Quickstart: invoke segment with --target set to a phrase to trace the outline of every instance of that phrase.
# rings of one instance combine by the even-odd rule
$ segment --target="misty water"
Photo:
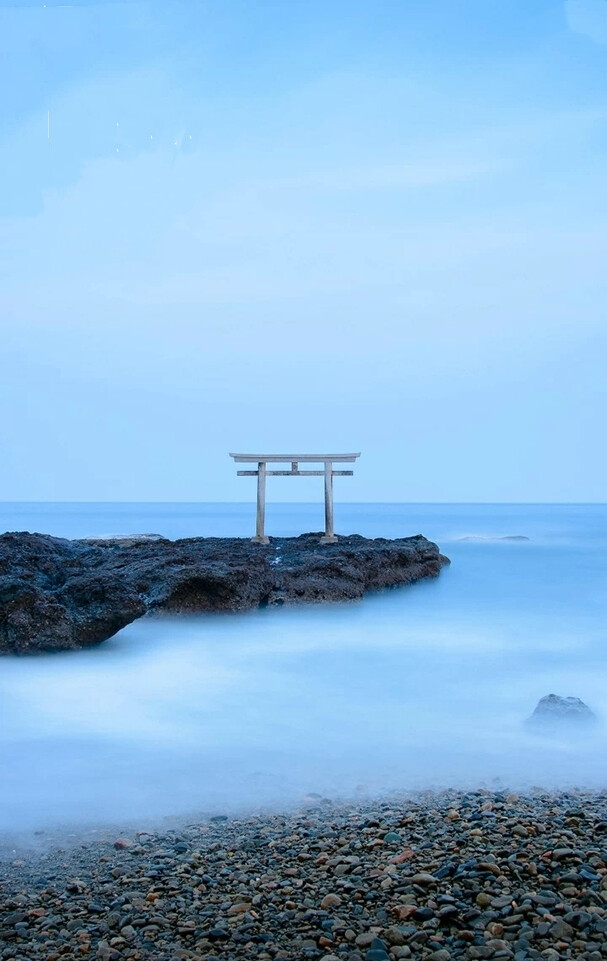
[[[607,704],[607,505],[338,505],[337,532],[393,537],[424,532],[453,560],[437,580],[375,594],[357,603],[268,609],[247,613],[142,619],[92,650],[34,657],[3,657],[0,662],[0,758],[3,774],[0,813],[0,832],[88,822],[145,822],[171,815],[230,812],[298,803],[310,793],[336,798],[362,797],[393,790],[448,787],[604,787]],[[66,537],[145,532],[169,536],[248,535],[253,519],[252,505],[176,505],[0,504],[0,529],[40,531]],[[581,697],[600,717],[596,727],[569,735],[529,732],[523,725],[539,698],[550,692]],[[267,527],[270,534],[289,535],[322,528],[319,505],[269,505]],[[502,540],[516,534],[530,540]]]

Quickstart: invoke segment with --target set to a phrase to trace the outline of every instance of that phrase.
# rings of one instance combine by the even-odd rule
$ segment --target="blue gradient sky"
[[[252,481],[236,478],[228,450],[350,449],[364,452],[353,479],[340,481],[338,497],[351,500],[605,501],[607,166],[607,0],[457,0],[305,0],[242,0],[42,3],[0,0],[0,294],[1,336],[0,500],[243,500],[253,496]],[[269,499],[294,500],[321,496],[314,481],[274,480]]]

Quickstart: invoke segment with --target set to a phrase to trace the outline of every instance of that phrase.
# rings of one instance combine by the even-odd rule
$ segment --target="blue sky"
[[[0,500],[244,500],[254,493],[226,455],[229,450],[361,450],[355,477],[339,484],[342,499],[401,501],[605,501],[607,165],[607,0],[506,0],[323,2],[140,0],[60,4],[0,1],[0,319],[2,338]],[[275,480],[270,499],[312,499],[320,495],[313,481]]]

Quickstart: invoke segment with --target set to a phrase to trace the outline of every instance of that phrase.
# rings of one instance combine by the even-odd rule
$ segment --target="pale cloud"
[[[123,5],[127,4],[132,5],[144,6],[146,0],[72,0],[68,3],[57,0],[0,0],[0,9],[6,8],[19,11],[26,8],[45,9],[56,9],[60,10],[73,9],[86,9],[101,6]]]
[[[483,187],[497,193],[524,169],[528,153],[539,143],[575,136],[603,121],[604,111],[589,108],[508,127],[477,131],[468,140],[444,143],[441,157],[417,143],[413,162],[294,171],[281,178],[236,169],[226,175],[209,166],[202,147],[175,159],[170,148],[141,153],[123,161],[101,157],[83,164],[78,180],[63,191],[47,192],[40,216],[0,221],[0,240],[5,248],[3,285],[5,304],[24,300],[23,275],[35,276],[35,289],[27,292],[29,303],[39,299],[107,302],[111,297],[137,305],[239,304],[244,306],[296,298],[391,289],[424,314],[443,309],[444,292],[457,290],[466,303],[509,273],[522,277],[532,263],[535,277],[525,282],[524,297],[528,302],[544,284],[557,290],[560,281],[551,278],[555,262],[564,262],[574,248],[573,263],[562,267],[579,281],[599,271],[605,233],[579,215],[566,225],[556,224],[552,201],[547,205],[526,196],[515,208],[492,206],[490,218],[478,207],[449,209],[453,189]],[[409,198],[420,206],[396,222],[380,216],[372,199],[360,220],[330,203],[335,195],[351,192],[356,209],[365,192],[391,192],[395,203]]]
[[[195,146],[185,128],[169,137],[166,120],[158,138],[149,139],[153,116],[137,117],[120,105],[158,100],[166,82],[161,72],[147,72],[84,85],[66,93],[54,106],[56,137],[68,124],[76,126],[90,158],[73,164],[73,181],[44,193],[43,207],[37,217],[13,217],[0,221],[5,296],[13,289],[23,298],[23,276],[35,276],[37,292],[112,296],[143,303],[246,302],[406,282],[413,298],[431,282],[431,271],[445,266],[458,271],[468,257],[481,267],[492,252],[532,247],[535,236],[540,250],[547,244],[540,223],[521,231],[500,209],[501,186],[525,181],[526,164],[535,151],[557,142],[577,142],[605,122],[606,108],[591,106],[522,116],[518,122],[473,127],[461,137],[416,135],[403,144],[379,144],[362,158],[347,148],[321,167],[317,159],[293,153],[276,161],[257,157],[243,166],[232,160],[238,145],[214,158],[205,143]],[[25,156],[40,155],[41,119],[31,117],[0,149],[3,168],[22,172]],[[490,189],[497,200],[488,223],[471,198],[470,208],[448,208],[460,190]],[[396,224],[374,209],[373,191],[419,205]],[[116,116],[120,116],[126,152],[118,157],[112,153]],[[386,80],[386,91],[411,96],[411,85]],[[383,86],[377,80],[367,92],[367,100],[377,101]],[[360,79],[356,92],[362,96],[368,85]],[[90,109],[91,103],[103,105],[102,115]],[[306,95],[318,94],[315,85],[308,86]],[[343,194],[348,208],[339,208]],[[351,216],[362,209],[365,217]]]
[[[607,0],[565,0],[565,11],[568,24],[571,30],[588,37],[599,44],[607,44]]]
[[[542,66],[502,62],[486,74],[440,67],[428,74],[395,65],[406,77],[288,74],[286,81],[256,87],[187,85],[161,59],[129,74],[111,73],[55,90],[50,100],[52,136],[48,142],[46,106],[15,122],[0,148],[7,216],[0,221],[0,320],[5,357],[0,400],[14,414],[1,423],[5,497],[200,499],[202,476],[206,499],[243,498],[241,481],[207,468],[225,461],[226,436],[242,448],[259,443],[260,423],[267,446],[338,444],[382,452],[395,450],[394,423],[403,423],[401,463],[409,463],[412,448],[425,467],[406,489],[412,499],[543,499],[596,498],[605,473],[591,420],[602,415],[592,395],[603,381],[604,326],[607,177],[603,161],[605,114],[602,89],[564,83],[554,96]],[[356,481],[381,498],[401,499],[400,474],[380,476],[363,464]]]
[[[507,166],[506,161],[483,161],[450,159],[447,155],[444,159],[431,158],[413,163],[388,164],[345,169],[308,175],[302,182],[311,185],[341,191],[364,190],[401,189],[449,184],[470,180],[495,173]]]

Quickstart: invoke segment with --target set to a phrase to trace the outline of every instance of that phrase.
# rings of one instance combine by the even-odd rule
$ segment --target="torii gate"
[[[257,500],[256,533],[252,540],[257,543],[268,544],[269,540],[264,531],[265,519],[265,493],[267,476],[324,476],[325,508],[325,532],[320,543],[332,543],[337,541],[333,524],[333,476],[353,476],[353,470],[333,470],[333,462],[354,462],[361,453],[341,454],[241,454],[229,453],[236,463],[257,463],[257,470],[237,470],[237,476],[257,476]],[[299,463],[324,463],[324,470],[299,470]],[[267,463],[290,463],[291,470],[267,470]]]

